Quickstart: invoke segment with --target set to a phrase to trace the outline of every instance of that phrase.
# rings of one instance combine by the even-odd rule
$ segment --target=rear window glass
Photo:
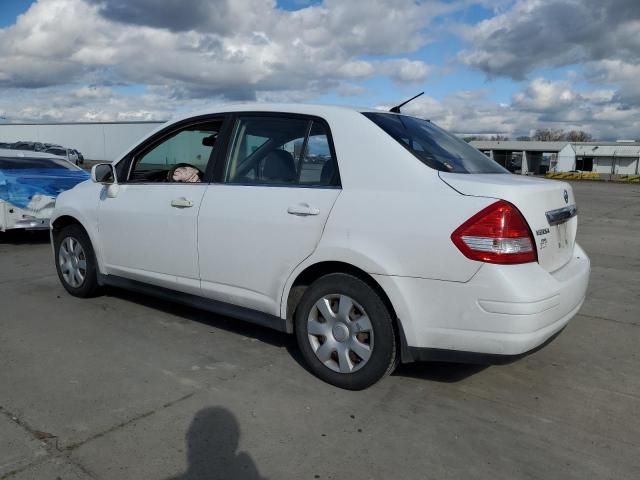
[[[412,153],[421,161],[430,167],[440,171],[459,173],[508,173],[507,170],[461,139],[436,126],[428,121],[408,116],[389,113],[379,113],[367,112],[363,114]]]
[[[79,168],[67,161],[62,159],[34,158],[6,158],[0,157],[0,170],[5,169],[9,170],[22,169],[47,169],[74,170],[79,170]]]

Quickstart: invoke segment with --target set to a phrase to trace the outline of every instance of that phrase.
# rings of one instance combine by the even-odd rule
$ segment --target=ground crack
[[[66,446],[62,451],[71,452],[89,442],[102,437],[138,421],[151,416],[160,411],[170,407],[176,404],[192,397],[197,392],[192,392],[177,399],[164,404],[157,408],[137,415],[114,426],[104,431],[98,433],[78,442]]]

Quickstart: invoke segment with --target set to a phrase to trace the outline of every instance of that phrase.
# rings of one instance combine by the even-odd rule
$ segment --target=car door
[[[197,246],[197,217],[201,202],[207,187],[206,180],[207,167],[216,155],[215,141],[223,123],[223,118],[210,118],[169,130],[154,137],[134,152],[125,168],[124,179],[120,179],[116,194],[113,199],[103,194],[99,204],[98,218],[104,261],[107,273],[196,294],[200,294],[200,288]]]
[[[204,196],[198,220],[198,243],[202,294],[214,299],[279,315],[282,287],[293,269],[314,251],[332,207],[341,191],[335,153],[328,125],[320,119],[299,116],[243,114],[234,116],[234,124],[225,161],[218,164],[216,176],[218,181],[210,185]]]

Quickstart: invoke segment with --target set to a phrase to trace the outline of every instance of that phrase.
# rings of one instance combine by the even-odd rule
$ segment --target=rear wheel
[[[307,365],[317,376],[327,382],[342,388],[357,390],[364,389],[375,383],[392,371],[395,365],[396,355],[396,342],[391,315],[378,293],[365,282],[352,275],[337,273],[324,276],[313,283],[305,292],[296,311],[295,322],[297,342]]]
[[[60,280],[65,289],[72,295],[79,297],[92,297],[98,292],[97,269],[94,252],[89,238],[84,229],[78,225],[69,225],[54,234],[54,248],[57,272]]]

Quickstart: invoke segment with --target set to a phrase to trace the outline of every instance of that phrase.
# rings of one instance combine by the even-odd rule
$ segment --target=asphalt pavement
[[[69,297],[57,281],[47,234],[8,234],[0,237],[0,479],[315,479],[639,479],[640,475],[640,184],[573,183],[580,208],[578,240],[593,260],[588,298],[579,314],[552,344],[513,364],[485,367],[436,363],[404,364],[396,373],[364,392],[344,391],[325,384],[304,369],[292,337],[260,327],[148,297],[115,290],[99,298],[85,300]]]

